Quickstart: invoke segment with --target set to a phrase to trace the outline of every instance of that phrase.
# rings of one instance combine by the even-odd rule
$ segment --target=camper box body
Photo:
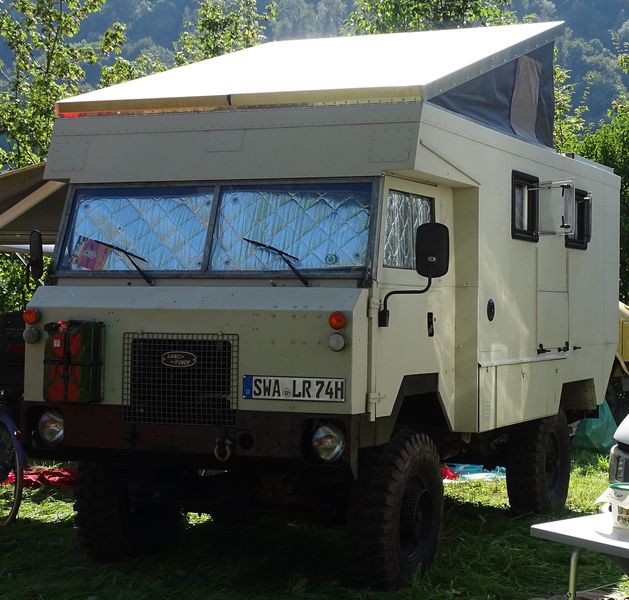
[[[46,178],[70,182],[70,190],[56,250],[54,284],[39,288],[30,304],[41,312],[41,339],[26,348],[24,440],[33,455],[88,459],[108,457],[122,464],[173,465],[264,472],[267,467],[317,473],[310,481],[325,480],[324,472],[360,477],[360,449],[387,443],[402,424],[430,433],[442,457],[495,454],[485,462],[507,460],[502,441],[513,427],[563,411],[571,420],[592,413],[603,400],[617,342],[619,179],[602,166],[556,153],[549,145],[548,81],[552,97],[552,41],[562,27],[552,24],[482,30],[469,46],[471,55],[481,40],[495,40],[483,57],[462,57],[467,37],[450,53],[469,63],[446,69],[415,86],[411,67],[383,58],[330,82],[321,73],[338,73],[325,57],[326,44],[372,43],[366,38],[281,43],[210,61],[226,74],[232,65],[250,65],[251,89],[177,96],[177,79],[156,99],[134,82],[60,103],[46,171]],[[149,266],[156,248],[140,239],[136,222],[123,236],[109,230],[108,222],[120,227],[119,216],[77,217],[89,196],[104,208],[107,199],[201,187],[211,203],[206,222],[216,245],[201,241],[197,266],[160,271]],[[99,323],[94,360],[100,389],[71,399],[44,399],[51,370],[50,339],[58,322]],[[421,295],[391,295],[387,327],[378,318],[387,292],[425,289],[427,280],[415,271],[412,253],[416,225],[430,219],[449,228],[450,270]],[[227,213],[227,203],[276,195],[301,184],[325,194],[347,192],[348,197],[306,231],[291,223],[292,205],[271,214],[261,205]],[[113,269],[75,266],[78,235],[110,243],[149,260],[135,259],[153,286],[131,264]],[[270,89],[281,65],[256,78],[256,60],[295,54],[302,43],[325,67],[284,73],[300,90]],[[337,461],[325,463],[313,451],[313,432],[328,422],[342,431],[345,446]],[[46,408],[63,412],[65,427],[63,443],[48,446],[38,438],[38,421]],[[164,215],[157,221],[184,246],[195,244],[184,221]],[[506,68],[511,109],[500,106],[500,94],[483,106],[483,89],[500,86]],[[301,260],[289,259],[310,285],[305,285],[276,253],[242,241],[243,237],[275,246]],[[210,345],[211,377],[196,372],[197,339]],[[514,108],[515,95],[536,91],[533,113]],[[150,398],[172,383],[174,374],[190,380],[154,402]],[[204,405],[198,403],[203,388],[219,378],[221,386]],[[330,314],[340,310],[348,322],[337,331],[329,323]],[[373,36],[380,57],[386,40],[411,38]],[[150,91],[167,73],[139,81]],[[331,336],[341,334],[345,347],[332,349]],[[514,77],[525,78],[524,91],[514,92]],[[328,226],[335,210],[348,216]],[[237,69],[231,83],[247,87]],[[125,260],[110,248],[107,260]],[[525,79],[532,60],[540,69]],[[239,256],[247,267],[228,267]],[[275,267],[251,267],[259,259]],[[577,192],[571,208],[565,200]]]
[[[371,208],[373,264],[369,280],[325,278],[306,289],[289,271],[261,276],[169,276],[150,287],[132,271],[128,279],[65,272],[56,285],[40,288],[31,304],[41,310],[46,321],[96,319],[107,323],[102,405],[119,405],[122,397],[122,336],[125,331],[231,333],[240,337],[239,374],[343,378],[349,382],[345,403],[244,401],[239,390],[239,409],[287,413],[370,414],[372,419],[391,415],[405,377],[429,376],[451,431],[476,433],[556,413],[563,393],[574,408],[593,409],[603,398],[613,359],[617,333],[617,300],[618,210],[616,178],[606,170],[504,135],[426,103],[308,108],[283,108],[199,114],[107,117],[58,120],[49,165],[51,178],[69,178],[73,185],[167,184],[206,181],[221,183],[365,178],[374,182],[374,202]],[[386,199],[394,190],[434,199],[434,217],[451,230],[451,266],[426,295],[391,298],[389,327],[377,327],[377,311],[385,294],[397,288],[423,288],[426,282],[412,269],[387,268],[382,265],[386,231]],[[592,237],[585,250],[567,248],[563,235],[541,235],[536,242],[512,238],[512,195],[514,170],[545,181],[574,180],[576,187],[592,193]],[[350,315],[351,341],[340,354],[327,349],[327,315],[338,309]],[[42,401],[43,343],[27,348],[26,399]],[[495,317],[490,322],[486,310],[491,299],[495,305]],[[427,318],[433,313],[434,335],[429,335]],[[540,344],[551,352],[537,354]]]

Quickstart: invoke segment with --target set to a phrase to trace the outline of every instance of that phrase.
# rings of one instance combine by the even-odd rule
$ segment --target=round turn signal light
[[[40,314],[38,310],[34,308],[26,308],[23,313],[23,319],[25,323],[29,325],[33,325],[37,323],[41,318]]]
[[[340,311],[335,311],[329,315],[328,321],[329,325],[332,329],[339,330],[343,328],[347,323],[347,319],[344,313]]]

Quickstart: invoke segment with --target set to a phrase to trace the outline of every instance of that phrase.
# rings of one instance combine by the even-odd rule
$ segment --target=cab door
[[[390,414],[403,381],[408,376],[437,373],[441,394],[450,397],[453,393],[451,379],[440,374],[453,372],[453,352],[446,351],[446,346],[453,348],[454,294],[447,284],[453,270],[452,260],[450,272],[442,278],[434,279],[430,290],[425,294],[394,295],[387,301],[390,314],[388,327],[378,327],[377,312],[386,294],[394,290],[420,290],[426,287],[427,280],[416,273],[415,265],[415,239],[417,227],[423,223],[436,221],[452,227],[452,190],[444,186],[428,185],[386,176],[381,199],[377,278],[372,290],[370,323],[371,355],[371,390],[368,409],[372,418]]]

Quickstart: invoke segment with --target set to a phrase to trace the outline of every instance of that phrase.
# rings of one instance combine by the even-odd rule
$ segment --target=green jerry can
[[[93,321],[70,321],[50,322],[44,326],[48,336],[46,343],[44,363],[45,369],[43,394],[46,401],[86,403],[102,402],[102,390],[101,382],[103,362],[105,331],[105,323]]]

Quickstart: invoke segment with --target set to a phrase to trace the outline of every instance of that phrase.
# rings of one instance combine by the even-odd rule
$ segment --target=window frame
[[[539,178],[535,176],[514,170],[512,171],[511,202],[511,234],[512,238],[536,243],[539,239],[539,190],[530,188],[539,188]],[[527,228],[523,229],[516,227],[516,190],[518,186],[525,186],[527,189],[527,216]],[[531,224],[531,212],[533,221]]]
[[[592,200],[591,193],[584,190],[575,188],[574,193],[575,210],[574,208],[575,221],[572,234],[565,235],[565,247],[580,250],[587,250],[592,234]],[[582,216],[583,221],[580,225],[580,213]]]
[[[198,270],[157,271],[145,270],[153,279],[270,279],[295,279],[295,275],[288,269],[279,271],[209,271],[210,254],[217,218],[222,187],[267,185],[349,184],[367,183],[371,185],[369,226],[368,230],[366,266],[318,269],[310,268],[300,269],[307,277],[327,279],[359,279],[362,285],[366,285],[366,274],[373,272],[375,257],[377,226],[378,199],[380,192],[380,177],[332,177],[330,178],[316,178],[267,180],[251,179],[216,181],[211,180],[142,182],[70,183],[62,216],[62,222],[53,256],[52,276],[54,280],[79,278],[84,279],[94,278],[111,279],[135,279],[137,275],[136,270],[95,271],[67,270],[61,268],[61,260],[69,233],[73,225],[77,201],[77,191],[85,189],[140,188],[204,187],[214,189],[214,202],[206,235],[206,241],[202,268]]]

